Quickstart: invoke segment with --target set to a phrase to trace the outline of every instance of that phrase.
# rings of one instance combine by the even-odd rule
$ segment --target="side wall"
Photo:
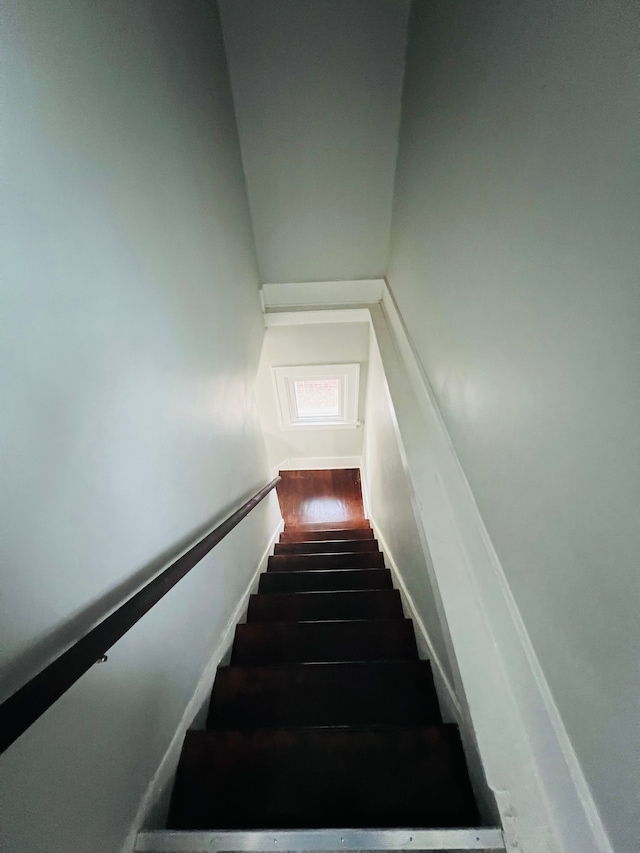
[[[638,848],[640,693],[638,676],[640,563],[638,460],[640,456],[638,198],[637,6],[631,1],[591,3],[575,0],[560,4],[528,0],[513,4],[480,0],[415,2],[410,28],[388,280],[420,363],[424,368],[534,651],[615,849],[621,853]]]
[[[216,4],[134,0],[47,2],[10,0],[5,6],[5,114],[3,307],[3,517],[0,609],[2,698],[10,693],[181,550],[201,528],[216,523],[268,480],[269,472],[253,400],[253,387],[263,332],[250,222]],[[0,765],[0,849],[14,853],[114,853],[122,847],[141,800],[234,609],[255,570],[277,519],[275,499],[259,508],[111,651],[107,664],[93,668],[3,756]]]
[[[453,672],[449,657],[449,650],[442,630],[438,605],[431,582],[428,549],[415,518],[411,485],[406,472],[406,463],[397,434],[397,425],[375,336],[371,338],[365,420],[365,438],[363,454],[363,485],[367,512],[382,540],[381,545],[395,565],[408,593],[422,621],[430,640],[429,658],[435,653],[434,674],[440,672],[451,685]],[[455,703],[459,705],[458,697],[450,686]]]
[[[369,372],[366,401],[362,477],[365,507],[386,557],[386,562],[395,575],[394,582],[400,590],[406,615],[413,620],[420,656],[430,660],[443,719],[459,725],[471,777],[482,817],[488,825],[497,824],[498,816],[494,798],[488,788],[479,755],[472,722],[463,690],[424,528],[420,522],[418,505],[408,467],[408,460],[386,377],[376,336],[372,329],[370,339]],[[375,318],[379,316],[380,310],[377,306],[371,309]]]

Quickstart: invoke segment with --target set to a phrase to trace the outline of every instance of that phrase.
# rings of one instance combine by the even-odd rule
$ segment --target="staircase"
[[[205,730],[188,731],[176,775],[166,833],[142,833],[136,849],[149,851],[206,850],[285,850],[376,849],[475,850],[503,849],[500,831],[476,828],[480,822],[456,725],[442,723],[429,662],[419,660],[412,622],[404,617],[401,601],[368,522],[364,518],[336,523],[287,524],[255,594],[250,597],[246,623],[237,625],[230,665],[218,668]]]

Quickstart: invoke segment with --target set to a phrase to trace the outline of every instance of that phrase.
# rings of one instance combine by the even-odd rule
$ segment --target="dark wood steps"
[[[478,824],[478,815],[468,780],[457,727],[443,724],[431,727],[400,729],[291,729],[238,731],[222,730],[188,731],[178,769],[168,824],[171,829],[221,829],[355,827],[460,827]]]
[[[312,531],[297,530],[296,528],[286,528],[280,537],[280,542],[284,543],[295,542],[308,542],[320,540],[359,540],[374,539],[374,533],[372,529],[368,528],[362,528],[320,529]]]
[[[277,494],[286,524],[256,593],[250,597],[246,623],[237,625],[229,666],[219,668],[211,695],[206,731],[188,731],[174,784],[168,827],[175,830],[301,830],[335,828],[463,828],[477,825],[479,821],[456,726],[442,724],[430,663],[419,660],[412,622],[403,617],[401,601],[362,506],[358,470],[304,472],[286,472]],[[344,507],[344,521],[312,523],[311,518],[333,515],[340,504]],[[332,488],[341,493],[333,501]]]
[[[343,553],[317,554],[278,554],[268,558],[268,571],[305,571],[317,568],[384,568],[384,555],[380,552],[374,552],[352,553],[347,552]]]
[[[247,666],[288,663],[389,660],[414,660],[418,657],[412,622],[406,618],[393,620],[262,623],[241,624],[237,626],[231,659],[231,664]]]
[[[395,661],[391,662],[316,664],[254,667],[223,667],[218,670],[211,698],[207,724],[208,728],[247,728],[303,726],[428,725],[440,723],[441,718],[430,666],[427,661]]]
[[[247,621],[251,623],[317,621],[331,620],[402,619],[404,615],[398,590],[364,590],[362,591],[341,591],[278,593],[261,593],[251,596],[249,601]]]
[[[268,572],[261,575],[258,589],[260,593],[330,591],[368,589],[392,589],[393,585],[390,571],[386,569],[352,569],[320,570],[316,569],[311,571],[287,572]]]
[[[276,543],[274,553],[277,554],[297,554],[320,553],[343,552],[375,552],[379,551],[378,542],[374,539],[354,539],[350,540],[320,540],[297,542]]]

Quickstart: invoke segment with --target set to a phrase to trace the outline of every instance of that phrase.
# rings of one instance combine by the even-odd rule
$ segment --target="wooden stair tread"
[[[262,622],[273,622],[372,619],[403,619],[401,599],[398,590],[361,590],[359,591],[326,591],[279,593],[261,593],[250,596],[247,621],[251,623]]]
[[[259,665],[269,663],[294,663],[315,662],[417,659],[417,649],[411,619],[391,620],[299,622],[283,623],[245,623],[237,626],[231,661],[235,665]]]
[[[259,591],[267,593],[274,592],[335,591],[342,590],[373,589],[391,589],[393,585],[391,574],[388,569],[317,569],[310,571],[286,572],[275,572],[263,573],[260,578]]]
[[[433,727],[398,729],[290,729],[239,731],[220,730],[188,731],[178,769],[168,824],[173,829],[236,828],[308,828],[338,826],[372,826],[459,827],[476,825],[478,818],[457,731],[455,726],[441,724]]]
[[[441,719],[430,666],[427,661],[394,661],[387,662],[315,664],[250,667],[223,667],[218,669],[210,703],[207,726],[211,728],[255,728],[271,726],[424,725],[439,723]]]

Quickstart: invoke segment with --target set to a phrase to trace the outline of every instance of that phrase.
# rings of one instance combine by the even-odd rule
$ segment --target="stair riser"
[[[366,539],[364,540],[327,540],[311,541],[295,543],[277,543],[275,546],[275,554],[303,554],[320,553],[343,552],[377,552],[379,549],[376,539]]]
[[[252,668],[226,667],[219,670],[214,685],[207,724],[209,728],[251,728],[293,726],[429,725],[441,722],[439,709],[429,663],[421,661],[412,663],[370,664],[322,664],[301,666]]]
[[[306,572],[275,572],[265,573],[261,575],[259,586],[259,592],[297,592],[330,591],[368,589],[391,589],[393,585],[390,571],[386,569],[328,570],[316,570]]]
[[[326,569],[331,568],[384,568],[384,555],[378,551],[373,553],[349,554],[342,554],[278,555],[269,557],[267,571],[304,571],[316,568]]]
[[[251,733],[204,731],[188,731],[180,761],[168,824],[174,829],[235,828],[308,828],[334,826],[360,827],[375,826],[457,827],[477,825],[478,817],[464,765],[464,760],[456,727],[442,725],[423,729],[378,731],[329,729],[260,731]]]
[[[287,528],[280,536],[280,542],[300,542],[324,540],[363,540],[374,539],[374,533],[372,529],[353,529],[331,530],[305,531],[296,531],[294,527],[290,532]]]
[[[231,661],[233,665],[257,665],[291,663],[344,661],[417,660],[417,649],[411,620],[392,621],[362,622],[313,622],[301,623],[243,624],[237,626]]]
[[[400,597],[397,590],[389,591],[364,591],[264,594],[251,595],[248,610],[247,622],[272,622],[375,619],[402,619],[403,615]]]

